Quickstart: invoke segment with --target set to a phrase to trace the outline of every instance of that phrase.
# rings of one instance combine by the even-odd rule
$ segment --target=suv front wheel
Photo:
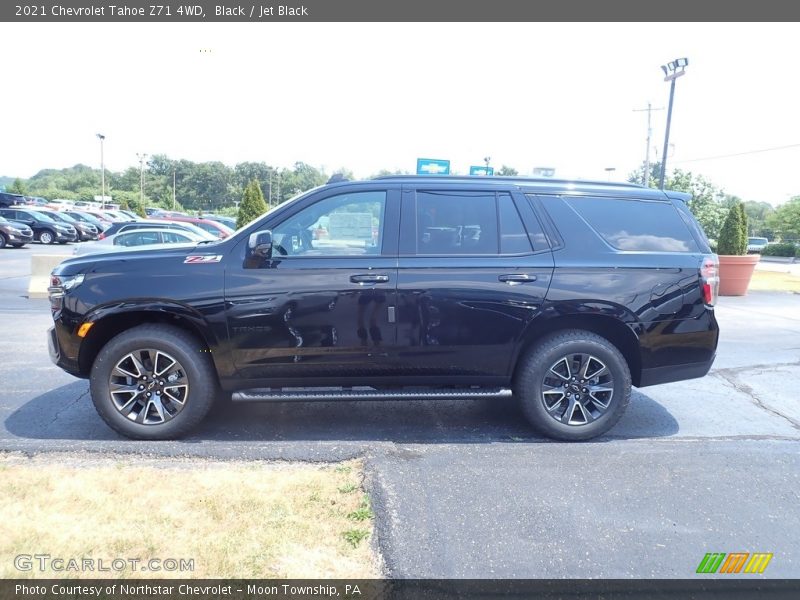
[[[627,407],[631,392],[631,377],[627,363],[617,348],[603,337],[583,330],[565,330],[552,335],[539,342],[522,360],[517,371],[514,391],[528,420],[538,430],[549,437],[570,441],[586,440],[603,434],[616,424]]]
[[[55,234],[49,230],[43,230],[38,234],[38,239],[41,244],[47,244],[47,245],[55,243]]]
[[[148,324],[125,331],[109,341],[98,354],[93,365],[90,378],[91,397],[98,412],[110,427],[129,438],[154,440],[179,438],[199,424],[212,406],[218,388],[213,365],[204,345],[196,338],[184,330],[166,325]]]

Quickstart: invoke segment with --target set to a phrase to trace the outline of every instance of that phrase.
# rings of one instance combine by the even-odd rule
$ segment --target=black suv
[[[39,210],[16,208],[10,208],[8,209],[0,209],[0,215],[9,220],[13,220],[23,223],[32,229],[36,240],[43,244],[52,244],[57,242],[63,244],[79,240],[76,229],[72,226],[68,224],[55,221],[48,215]]]
[[[131,438],[162,439],[184,435],[201,421],[220,392],[240,401],[336,400],[515,396],[531,423],[542,433],[563,440],[584,440],[604,433],[616,423],[628,404],[632,385],[640,387],[706,375],[714,360],[719,332],[713,310],[717,292],[717,259],[685,203],[687,195],[622,184],[513,178],[391,177],[368,181],[336,183],[315,189],[259,218],[228,239],[178,248],[134,251],[64,260],[53,272],[49,296],[55,325],[47,334],[52,360],[72,375],[90,379],[91,396],[100,415],[113,429]]]

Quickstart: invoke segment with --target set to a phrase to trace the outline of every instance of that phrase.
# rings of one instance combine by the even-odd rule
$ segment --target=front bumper
[[[48,350],[51,361],[56,365],[75,377],[84,377],[80,372],[79,366],[77,360],[70,359],[63,350],[59,341],[55,326],[48,328],[47,334]]]
[[[34,240],[32,233],[26,235],[23,233],[21,234],[8,234],[8,240],[10,244],[26,244],[30,243]]]

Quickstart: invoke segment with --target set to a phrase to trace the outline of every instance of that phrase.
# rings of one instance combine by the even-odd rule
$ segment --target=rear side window
[[[448,191],[417,191],[417,254],[433,255],[498,254],[498,220],[495,194],[491,192],[478,192],[452,190]]]
[[[591,197],[563,197],[564,201],[593,229],[610,245],[616,249],[628,251],[693,252],[699,251],[697,243],[674,206],[668,202],[647,201],[643,200]]]

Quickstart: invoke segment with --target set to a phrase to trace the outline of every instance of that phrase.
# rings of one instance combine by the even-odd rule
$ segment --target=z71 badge
[[[220,262],[223,257],[222,255],[189,255],[184,259],[184,264],[216,263]]]

